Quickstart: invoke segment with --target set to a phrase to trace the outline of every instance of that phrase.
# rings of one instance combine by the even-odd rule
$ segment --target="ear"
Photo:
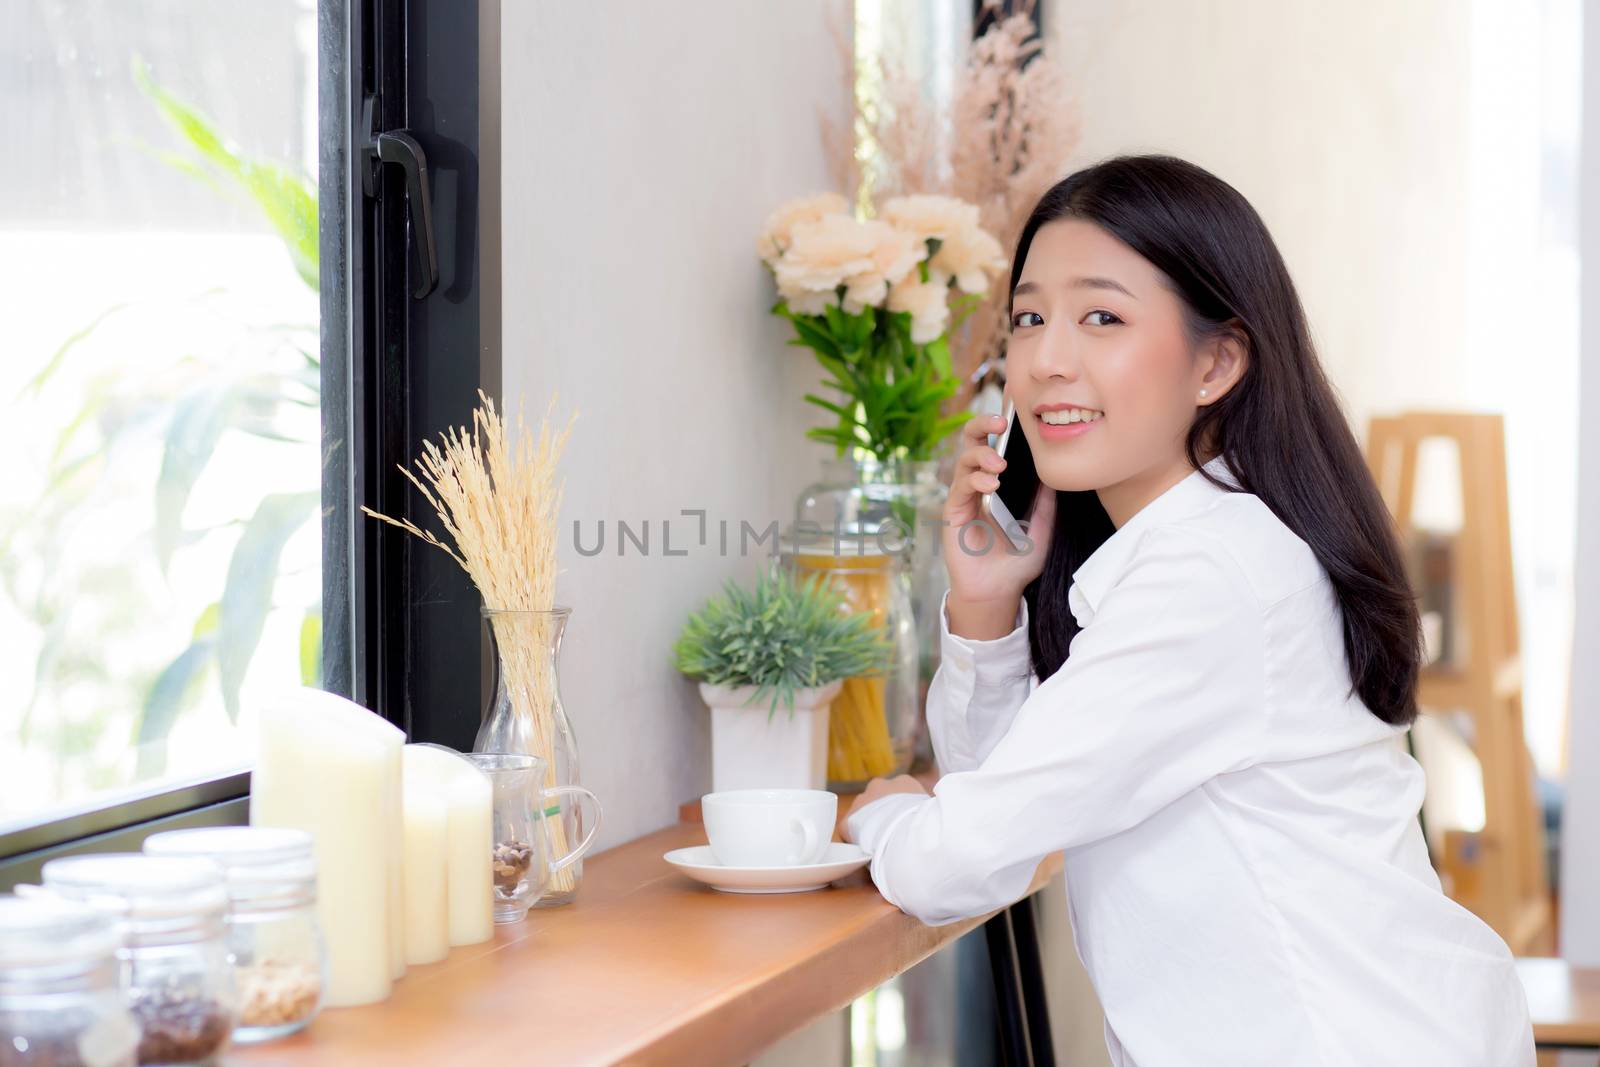
[[[1208,342],[1201,351],[1197,369],[1200,374],[1196,397],[1197,406],[1208,406],[1222,399],[1242,378],[1247,369],[1250,356],[1247,337],[1236,326],[1227,332]]]

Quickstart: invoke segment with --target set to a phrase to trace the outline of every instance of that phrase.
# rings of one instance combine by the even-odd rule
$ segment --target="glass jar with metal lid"
[[[148,855],[202,857],[216,861],[224,869],[229,901],[227,942],[239,993],[239,1012],[233,1040],[244,1043],[274,1039],[304,1028],[318,1012],[327,983],[325,948],[316,913],[316,874],[312,835],[299,829],[227,825],[162,832],[148,837],[143,847]]]
[[[140,1032],[124,1002],[118,980],[117,951],[120,941],[112,918],[88,905],[40,896],[29,898],[0,895],[0,1043],[0,1063],[46,1067],[134,1067]]]
[[[41,873],[44,888],[57,896],[93,906],[112,918],[120,936],[120,981],[125,1001],[141,1031],[137,1059],[140,1065],[208,1064],[228,1045],[236,1015],[236,994],[232,967],[227,957],[224,920],[227,902],[221,867],[211,860],[121,853],[65,857],[46,862]]]

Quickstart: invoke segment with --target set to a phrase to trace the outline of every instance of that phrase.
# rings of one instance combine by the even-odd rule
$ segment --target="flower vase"
[[[578,747],[560,695],[558,667],[559,651],[571,608],[558,607],[542,611],[483,609],[494,652],[495,676],[494,697],[474,742],[475,753],[519,753],[540,757],[545,767],[544,789],[580,785]],[[545,809],[550,854],[560,856],[586,837],[582,807],[570,800],[571,791],[556,799]],[[532,906],[548,908],[573,901],[583,874],[580,859],[552,875],[547,890]]]

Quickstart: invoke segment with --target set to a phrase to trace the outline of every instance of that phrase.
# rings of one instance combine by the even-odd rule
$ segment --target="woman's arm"
[[[941,601],[941,663],[929,685],[925,706],[935,758],[941,774],[975,768],[1005,732],[1034,683],[1028,641],[1028,613],[1026,601],[1020,597],[1013,630],[1004,636],[988,640],[971,639],[951,633],[947,591]],[[887,793],[926,796],[927,792],[914,778],[904,775],[891,779],[876,779],[853,801],[852,812],[877,801]],[[851,819],[845,820],[843,839],[854,842]]]
[[[1172,528],[1148,530],[1120,582],[1105,594],[1092,621],[1076,637],[1065,665],[1026,697],[1003,734],[981,756],[970,741],[977,766],[944,774],[928,797],[897,793],[853,811],[848,820],[852,838],[873,855],[870,874],[886,899],[933,926],[996,909],[1021,897],[1044,856],[1126,830],[1218,774],[1248,766],[1260,752],[1265,721],[1262,614],[1244,575],[1225,550],[1202,534]],[[952,730],[945,742],[959,750]]]
[[[976,768],[1005,732],[1033,686],[1028,635],[1028,610],[1026,600],[1020,598],[1015,626],[1009,634],[992,640],[971,639],[951,633],[946,592],[939,608],[941,659],[926,697],[926,713],[934,752],[941,774]]]

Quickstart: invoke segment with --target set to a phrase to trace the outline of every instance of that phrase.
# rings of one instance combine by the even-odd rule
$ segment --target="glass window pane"
[[[319,400],[316,186],[317,130],[315,0],[221,3],[210,0],[37,0],[0,6],[0,104],[4,109],[8,160],[0,174],[0,280],[7,337],[0,369],[0,402],[15,459],[0,489],[0,673],[9,683],[0,699],[0,828],[46,819],[66,808],[241,768],[250,758],[252,695],[279,684],[315,683],[320,657]]]

